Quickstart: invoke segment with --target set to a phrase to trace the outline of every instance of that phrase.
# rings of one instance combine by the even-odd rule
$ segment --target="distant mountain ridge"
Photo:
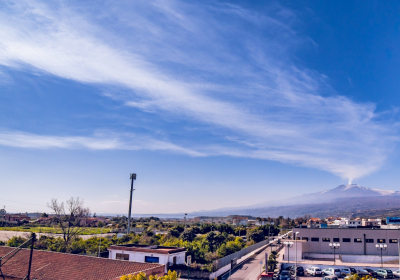
[[[225,208],[208,211],[193,212],[191,215],[199,215],[222,216],[233,215],[271,216],[288,216],[292,217],[301,216],[305,214],[309,214],[314,216],[335,215],[343,214],[344,215],[353,214],[362,211],[374,210],[375,211],[393,209],[400,207],[400,191],[375,189],[370,188],[354,184],[340,185],[332,189],[303,195],[286,199],[272,201],[248,206]]]

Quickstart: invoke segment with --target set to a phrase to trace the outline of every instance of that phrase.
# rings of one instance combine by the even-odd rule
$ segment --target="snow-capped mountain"
[[[340,185],[332,189],[314,193],[306,194],[299,196],[285,199],[270,201],[246,207],[247,209],[264,207],[277,206],[299,205],[306,204],[314,204],[326,202],[330,202],[338,198],[353,198],[357,197],[392,196],[400,196],[400,191],[374,189],[362,186],[355,184],[350,184],[346,185]]]
[[[206,215],[228,215],[235,214],[256,215],[260,216],[265,215],[288,215],[295,216],[306,213],[320,213],[325,209],[329,209],[333,215],[338,208],[344,211],[356,211],[360,208],[367,209],[377,209],[384,208],[386,209],[400,207],[400,191],[374,189],[354,184],[347,185],[340,185],[332,189],[285,199],[279,199],[258,204],[247,206],[235,207],[219,209],[208,211],[201,211],[191,214]]]
[[[336,197],[346,196],[347,197],[351,196],[352,197],[356,197],[377,196],[381,196],[400,195],[399,191],[386,190],[374,189],[362,186],[355,184],[351,184],[347,185],[339,185],[338,187],[328,190],[311,194],[310,195],[330,196],[332,195]]]

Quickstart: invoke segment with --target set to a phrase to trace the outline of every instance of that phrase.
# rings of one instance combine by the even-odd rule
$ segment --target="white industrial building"
[[[361,261],[367,263],[373,263],[381,261],[381,253],[385,261],[394,260],[399,258],[399,248],[400,230],[396,229],[364,228],[294,228],[293,233],[299,232],[296,236],[296,240],[289,240],[294,243],[289,249],[286,245],[285,252],[285,261],[289,257],[293,262],[297,251],[297,260],[318,258],[321,259],[333,259],[334,253],[336,258],[340,258],[344,261],[349,262],[356,262]],[[332,243],[340,244],[339,248],[333,250]],[[383,250],[378,249],[377,246],[383,245]]]

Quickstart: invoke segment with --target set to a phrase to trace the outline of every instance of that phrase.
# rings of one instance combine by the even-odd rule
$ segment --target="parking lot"
[[[312,276],[305,274],[307,275],[302,276],[298,276],[297,279],[298,280],[309,280],[313,279],[318,280],[320,280],[324,277],[316,277]],[[291,279],[294,280],[294,276],[292,276]],[[341,280],[345,278],[341,277],[339,279]],[[384,278],[380,278],[378,277],[375,279],[382,279]],[[395,277],[392,279],[400,279],[396,277]]]

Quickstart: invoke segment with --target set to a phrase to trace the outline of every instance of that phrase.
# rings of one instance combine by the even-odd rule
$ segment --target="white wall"
[[[297,244],[297,259],[298,261],[302,259],[303,252],[303,248],[302,243],[306,243],[303,241],[296,240],[298,241],[293,240],[289,240],[289,241],[295,243],[292,245],[294,246],[289,249],[287,248],[289,247],[284,246],[284,251],[283,249],[282,254],[284,254],[284,260],[287,261],[287,260],[294,261],[296,260],[296,242]],[[287,251],[289,250],[289,252]]]
[[[163,254],[151,253],[143,252],[129,251],[117,250],[109,249],[109,258],[112,259],[116,259],[116,255],[117,253],[122,254],[128,254],[129,256],[129,261],[141,262],[145,262],[145,258],[146,256],[157,257],[159,258],[159,263],[162,264],[166,265],[166,270],[167,268],[167,264],[169,263],[173,263],[173,258],[175,255],[176,259],[176,264],[185,264],[185,256],[186,252],[185,251],[176,253],[168,254]]]

